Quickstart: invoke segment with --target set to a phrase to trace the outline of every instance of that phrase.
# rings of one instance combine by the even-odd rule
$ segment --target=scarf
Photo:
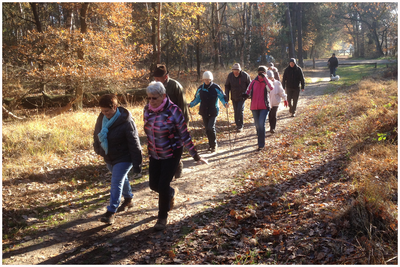
[[[155,108],[154,108],[149,104],[148,106],[149,110],[153,112],[157,112],[161,110],[165,105],[167,101],[167,97],[165,97],[163,101],[160,105],[159,107]]]
[[[100,144],[103,149],[104,149],[106,156],[108,153],[108,141],[107,136],[108,130],[118,118],[121,114],[118,108],[117,108],[116,112],[112,118],[110,119],[109,119],[105,116],[103,117],[102,124],[102,128],[99,134],[98,135],[99,140],[101,144]]]

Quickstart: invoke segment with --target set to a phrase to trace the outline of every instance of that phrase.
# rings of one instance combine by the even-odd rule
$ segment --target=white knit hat
[[[273,71],[269,70],[267,72],[267,77],[274,77],[274,75]]]
[[[232,67],[232,70],[237,70],[241,71],[241,67],[239,63],[235,63]]]
[[[203,79],[208,79],[213,80],[213,74],[209,71],[205,71],[203,74]]]

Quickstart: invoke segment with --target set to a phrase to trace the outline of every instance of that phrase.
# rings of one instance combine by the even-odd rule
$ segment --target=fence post
[[[377,68],[377,63],[375,61],[375,68]]]

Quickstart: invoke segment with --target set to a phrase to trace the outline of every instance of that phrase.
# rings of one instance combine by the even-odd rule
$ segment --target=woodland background
[[[285,67],[289,58],[297,57],[299,65],[303,67],[303,59],[327,57],[333,52],[344,55],[351,53],[354,58],[370,57],[397,56],[397,30],[398,24],[397,3],[258,3],[254,2],[216,3],[74,3],[19,3],[2,3],[3,19],[3,102],[8,110],[13,111],[21,105],[27,108],[41,108],[51,104],[52,95],[69,95],[57,104],[64,105],[73,98],[77,98],[73,105],[75,110],[82,109],[84,98],[86,105],[96,105],[96,98],[91,92],[108,90],[127,97],[126,90],[146,87],[151,77],[151,69],[158,63],[166,63],[169,68],[178,71],[178,78],[193,71],[198,80],[203,70],[229,69],[234,62],[240,62],[244,70],[254,70],[258,65],[267,63],[265,55],[272,56],[276,66]],[[41,95],[40,102],[32,98],[30,104],[26,97]]]

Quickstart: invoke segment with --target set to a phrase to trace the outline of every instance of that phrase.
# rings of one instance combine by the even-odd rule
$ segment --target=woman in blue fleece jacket
[[[200,102],[200,108],[199,113],[202,117],[209,143],[209,149],[212,153],[217,151],[217,147],[216,132],[215,127],[216,119],[219,113],[218,98],[227,109],[229,105],[227,97],[221,89],[220,86],[212,82],[213,76],[210,71],[203,72],[203,79],[204,83],[198,88],[195,95],[195,99],[190,103],[188,105],[190,108],[195,106]]]

